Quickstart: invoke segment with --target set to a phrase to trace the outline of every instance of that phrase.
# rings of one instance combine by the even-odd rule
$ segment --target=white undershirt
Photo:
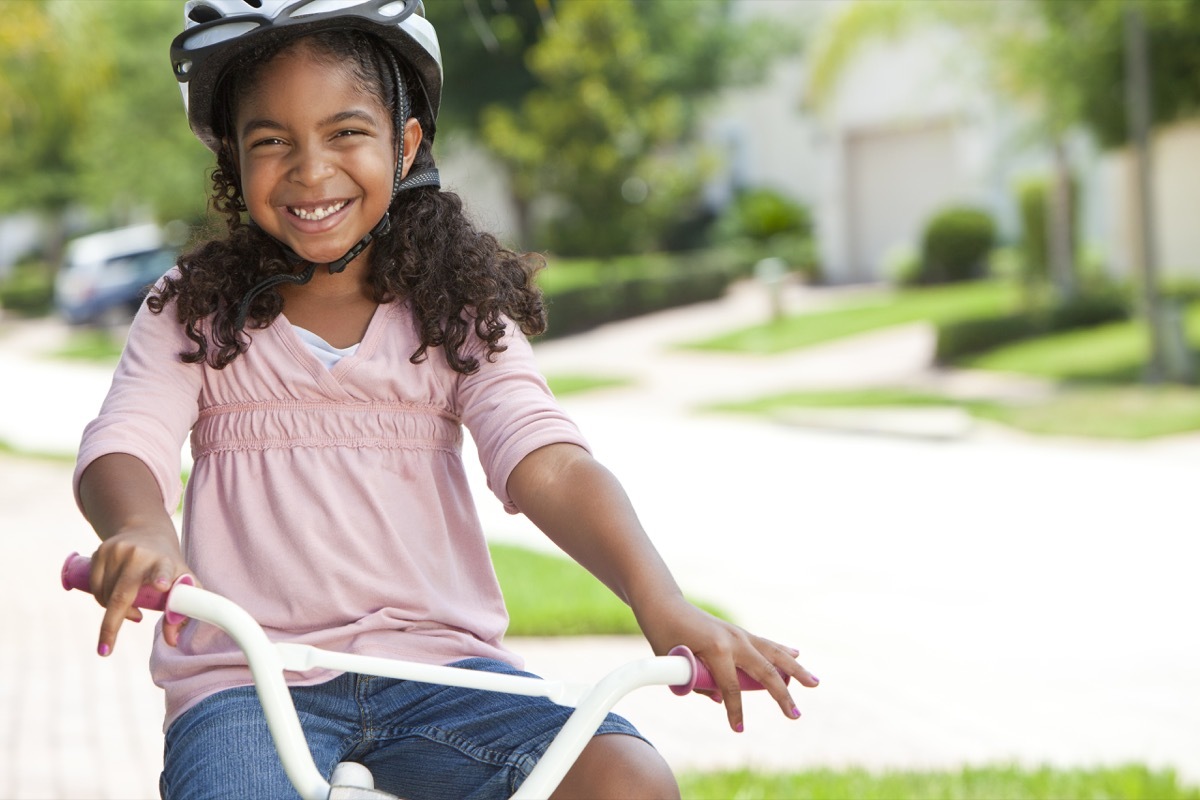
[[[354,355],[360,345],[357,343],[345,348],[336,348],[317,335],[303,328],[293,324],[293,328],[299,337],[309,349],[327,368],[331,368],[343,358]]]

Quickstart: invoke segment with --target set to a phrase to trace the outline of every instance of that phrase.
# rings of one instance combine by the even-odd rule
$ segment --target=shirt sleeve
[[[526,455],[544,446],[560,443],[575,444],[591,452],[590,447],[577,426],[560,407],[536,366],[531,345],[514,323],[506,320],[508,331],[502,343],[508,348],[489,362],[483,342],[474,354],[479,360],[480,368],[475,374],[460,379],[460,414],[476,445],[489,488],[501,501],[508,512],[515,514],[521,512],[507,491],[508,477]]]
[[[145,463],[158,483],[166,510],[171,514],[177,509],[182,492],[181,471],[181,448],[198,416],[198,405],[204,365],[182,363],[179,353],[194,350],[194,343],[187,339],[182,325],[176,320],[174,303],[155,315],[143,304],[135,318],[108,393],[96,418],[84,428],[73,480],[76,503],[82,508],[79,492],[80,478],[88,466],[101,456],[117,453],[132,455]]]

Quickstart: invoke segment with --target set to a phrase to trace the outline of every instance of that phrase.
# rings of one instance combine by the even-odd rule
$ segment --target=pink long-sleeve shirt
[[[177,509],[181,492],[181,448],[189,432],[194,463],[183,502],[182,554],[205,586],[246,608],[272,638],[340,651],[436,663],[483,655],[521,666],[501,642],[508,620],[461,458],[463,425],[472,433],[490,487],[511,513],[517,511],[505,488],[511,471],[526,455],[543,446],[564,441],[587,447],[577,427],[562,413],[535,366],[529,343],[510,322],[505,351],[489,363],[484,345],[472,335],[470,348],[481,364],[478,373],[466,377],[450,369],[437,348],[419,365],[408,360],[419,344],[410,307],[398,301],[378,308],[356,353],[329,369],[316,359],[283,316],[264,329],[250,332],[252,347],[223,370],[181,362],[177,353],[193,349],[170,305],[162,314],[140,311],[99,416],[85,428],[75,474],[75,488],[88,465],[103,454],[124,453],[140,458],[156,477],[167,511]],[[253,683],[242,654],[228,637],[208,625],[185,626],[178,649],[170,647],[157,635],[151,661],[153,680],[166,691],[166,726],[198,701],[222,689]],[[293,685],[316,684],[336,676],[332,671],[287,675]]]

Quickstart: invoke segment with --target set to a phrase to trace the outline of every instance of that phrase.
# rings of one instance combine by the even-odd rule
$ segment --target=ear
[[[404,158],[401,174],[402,179],[406,177],[411,167],[423,138],[423,130],[415,117],[408,119],[405,125],[403,136]]]

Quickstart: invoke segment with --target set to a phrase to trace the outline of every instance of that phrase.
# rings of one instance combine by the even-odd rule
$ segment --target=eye
[[[250,144],[248,149],[257,149],[265,147],[278,146],[285,144],[283,140],[277,137],[267,137],[262,139],[256,140]]]

